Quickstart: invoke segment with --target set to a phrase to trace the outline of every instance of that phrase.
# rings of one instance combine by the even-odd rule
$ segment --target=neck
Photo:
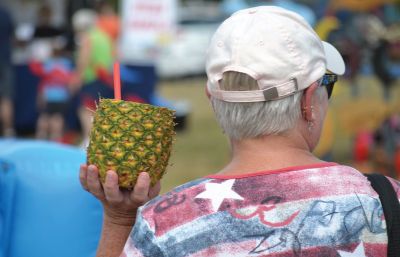
[[[292,131],[283,135],[270,135],[257,138],[241,140],[231,140],[232,152],[232,158],[229,164],[225,168],[220,171],[220,174],[241,174],[259,171],[274,170],[287,167],[308,165],[323,162],[315,157],[311,152],[310,146],[301,134],[294,131]]]

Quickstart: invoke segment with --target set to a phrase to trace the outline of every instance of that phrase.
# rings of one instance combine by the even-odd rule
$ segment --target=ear
[[[208,88],[207,84],[205,87],[205,91],[206,95],[208,98],[209,100],[211,96],[211,95],[208,89]]]
[[[313,121],[313,98],[318,87],[318,83],[314,82],[316,83],[311,84],[309,87],[304,90],[303,95],[301,101],[301,109],[302,117],[307,121]]]

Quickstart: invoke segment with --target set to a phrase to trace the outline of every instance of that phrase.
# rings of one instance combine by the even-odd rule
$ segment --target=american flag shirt
[[[383,257],[387,255],[387,242],[386,225],[381,204],[378,196],[365,176],[353,168],[333,163],[320,163],[312,165],[233,176],[213,175],[187,183],[162,196],[155,198],[139,209],[136,222],[122,253],[121,257],[153,257],[166,256],[170,257],[237,256],[268,256],[277,257],[296,256],[309,257],[313,256],[358,257]],[[398,181],[390,179],[398,196],[400,195],[400,185]]]

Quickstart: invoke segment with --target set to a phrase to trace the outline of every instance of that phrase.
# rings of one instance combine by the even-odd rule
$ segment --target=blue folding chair
[[[77,148],[53,143],[37,141],[21,141],[17,140],[12,144],[8,144],[6,148],[2,147],[5,143],[0,141],[0,215],[0,256],[15,257],[86,257],[95,256],[97,246],[101,231],[102,215],[102,206],[92,195],[82,189],[79,182],[79,165],[85,162],[85,152]]]

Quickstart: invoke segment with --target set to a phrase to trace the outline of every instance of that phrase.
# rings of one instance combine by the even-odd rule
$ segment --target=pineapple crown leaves
[[[95,110],[92,109],[88,107],[85,108],[93,114],[95,114],[97,109],[98,109],[98,105],[99,105],[97,101],[95,101]],[[98,93],[98,98],[100,102],[103,98],[104,100],[103,96],[102,98],[100,93]]]

